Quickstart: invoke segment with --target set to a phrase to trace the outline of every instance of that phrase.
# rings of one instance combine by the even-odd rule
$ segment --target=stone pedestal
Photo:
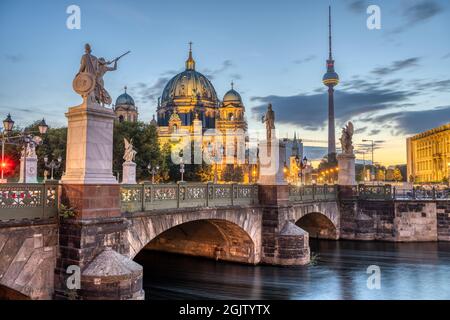
[[[125,184],[136,184],[136,163],[129,161],[127,161],[123,163],[122,183]]]
[[[103,107],[96,103],[85,101],[81,105],[70,108],[66,115],[68,119],[67,147],[66,158],[66,166],[65,173],[61,179],[61,183],[66,184],[116,184],[117,181],[112,172],[113,148],[113,128],[115,116],[114,112],[110,109]]]
[[[118,254],[130,251],[122,239],[127,227],[126,219],[121,216],[120,203],[120,186],[112,173],[113,125],[115,116],[112,110],[86,100],[79,106],[70,108],[66,115],[68,119],[68,131],[65,175],[61,178],[61,204],[75,209],[75,217],[60,219],[59,228],[59,252],[55,274],[55,298],[69,299],[74,296],[78,299],[142,299],[142,273],[137,266]],[[66,284],[69,276],[67,268],[74,265],[79,266],[81,273],[81,289],[69,290]],[[113,249],[105,251],[108,247]],[[107,273],[105,268],[109,268]]]
[[[37,183],[37,157],[27,157],[23,158],[23,156],[20,160],[20,174],[19,183],[24,183],[22,182],[31,183]],[[24,165],[25,167],[25,180],[24,177]]]
[[[350,155],[346,154],[339,154],[337,156],[339,172],[338,173],[338,185],[351,186],[356,185],[355,172],[355,155],[351,154]]]
[[[275,140],[270,143],[269,144],[266,140],[259,145],[260,169],[258,184],[263,185],[287,185],[284,176],[284,167],[286,163],[286,147],[284,143]]]
[[[285,144],[274,141],[276,144],[271,146],[271,153],[268,152],[268,146],[267,142],[260,144],[260,177],[258,181],[258,189],[260,205],[263,206],[262,229],[262,251],[261,262],[266,264],[287,266],[290,265],[303,265],[309,263],[310,259],[309,238],[308,233],[285,218],[290,208],[289,203],[289,187],[284,178],[284,166],[286,162]]]

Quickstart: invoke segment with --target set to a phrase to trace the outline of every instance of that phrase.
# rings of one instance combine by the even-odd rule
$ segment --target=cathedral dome
[[[212,84],[206,76],[195,70],[195,62],[192,56],[192,51],[190,48],[189,57],[186,63],[186,70],[174,76],[165,86],[161,99],[161,105],[165,105],[174,100],[192,100],[197,99],[203,102],[209,102],[216,105],[218,101],[216,92]]]
[[[116,106],[121,105],[126,105],[135,106],[135,103],[132,97],[126,92],[127,88],[126,86],[125,88],[125,92],[119,96],[116,100]]]
[[[233,87],[233,83],[231,83],[232,88],[224,95],[223,100],[223,104],[234,103],[241,104],[242,102],[242,100],[240,94],[236,91],[235,91]]]

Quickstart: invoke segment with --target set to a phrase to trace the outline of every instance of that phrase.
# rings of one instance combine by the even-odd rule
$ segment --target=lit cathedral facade
[[[195,70],[195,62],[190,48],[188,58],[186,62],[184,71],[176,75],[166,84],[161,97],[158,101],[157,112],[157,126],[161,147],[166,143],[174,145],[189,136],[189,140],[200,139],[202,148],[210,148],[209,153],[214,155],[217,162],[221,162],[216,170],[220,173],[223,169],[223,164],[244,165],[240,159],[247,161],[245,147],[247,139],[247,123],[245,117],[245,109],[240,95],[233,87],[226,93],[221,102],[218,98],[214,87],[207,77]],[[248,180],[247,172],[244,168],[245,180]],[[221,143],[214,142],[220,136]],[[220,150],[216,150],[217,145],[221,145]],[[212,144],[215,149],[211,152]],[[208,132],[215,133],[210,136]],[[216,154],[220,152],[221,156]]]

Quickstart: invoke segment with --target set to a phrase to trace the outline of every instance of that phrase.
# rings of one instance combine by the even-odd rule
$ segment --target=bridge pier
[[[263,207],[262,226],[262,250],[261,263],[273,265],[279,265],[283,266],[292,265],[304,265],[310,262],[309,236],[307,232],[297,226],[291,221],[285,219],[288,215],[290,207],[288,204],[289,196],[289,189],[288,185],[259,185],[259,197],[260,203]]]
[[[142,299],[144,295],[142,288],[142,267],[121,254],[130,251],[123,239],[128,222],[122,217],[120,207],[120,187],[112,173],[113,125],[115,116],[112,111],[84,97],[81,105],[70,108],[66,116],[68,120],[68,130],[66,164],[66,172],[61,181],[61,203],[76,210],[74,217],[60,219],[59,230],[59,252],[55,273],[55,298],[98,299]],[[68,275],[68,270],[76,273]]]

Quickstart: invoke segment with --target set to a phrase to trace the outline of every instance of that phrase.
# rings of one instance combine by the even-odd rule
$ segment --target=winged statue
[[[135,160],[135,156],[137,153],[137,152],[134,148],[132,142],[133,144],[133,140],[132,138],[129,142],[126,138],[124,138],[124,142],[125,148],[123,159],[127,162],[132,162]]]
[[[343,154],[353,154],[354,149],[352,141],[352,139],[354,132],[354,127],[351,121],[349,121],[346,126],[342,129],[342,134],[340,140]]]

